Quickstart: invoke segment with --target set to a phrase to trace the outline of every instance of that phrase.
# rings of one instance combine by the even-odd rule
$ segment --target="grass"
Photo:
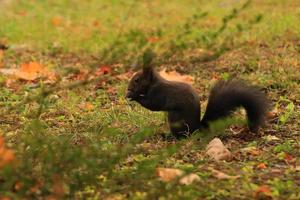
[[[176,1],[77,1],[7,1],[0,1],[0,43],[6,43],[10,48],[5,52],[3,62],[5,67],[13,67],[28,61],[36,61],[55,71],[61,79],[62,85],[71,83],[88,69],[93,75],[100,66],[109,66],[112,70],[103,81],[69,89],[57,90],[45,98],[40,97],[28,103],[19,103],[29,96],[39,95],[42,87],[53,86],[42,80],[33,82],[13,81],[5,75],[1,75],[0,102],[1,107],[0,126],[1,134],[5,141],[6,148],[14,151],[13,162],[0,168],[0,198],[21,199],[41,199],[45,198],[64,199],[247,199],[251,198],[280,199],[299,199],[300,173],[296,168],[300,163],[299,80],[300,29],[298,25],[300,9],[299,2],[290,0],[255,0],[228,22],[228,26],[216,36],[225,16],[230,16],[233,8],[242,8],[242,1]],[[259,135],[240,139],[233,134],[237,127],[228,128],[222,139],[236,157],[235,161],[215,163],[205,157],[203,144],[193,138],[176,141],[168,136],[168,131],[164,114],[147,110],[136,104],[130,104],[123,98],[128,80],[115,77],[138,66],[139,56],[146,47],[152,47],[158,54],[158,68],[174,69],[195,76],[195,86],[200,92],[203,110],[213,78],[239,77],[263,88],[271,99],[277,117],[269,122]],[[184,186],[175,181],[164,183],[155,174],[156,167],[169,167],[195,173],[202,178],[199,182]],[[237,180],[219,180],[212,176],[211,169],[217,169],[231,175],[241,175]],[[242,151],[249,147],[255,147],[259,153]],[[267,164],[265,169],[257,168],[262,163]],[[275,136],[280,140],[269,140],[270,136]],[[261,190],[265,185],[269,190]],[[245,129],[242,133],[248,134]]]

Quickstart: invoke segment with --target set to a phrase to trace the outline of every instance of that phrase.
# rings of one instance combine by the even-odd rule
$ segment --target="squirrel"
[[[222,119],[228,116],[239,107],[245,108],[247,115],[249,131],[257,133],[260,126],[264,125],[265,116],[269,106],[268,100],[265,94],[255,87],[247,84],[243,81],[234,79],[226,81],[220,80],[211,89],[205,114],[200,121],[201,112],[200,99],[195,89],[190,85],[182,82],[170,81],[163,78],[159,73],[155,71],[152,64],[153,52],[145,51],[143,58],[143,68],[132,77],[127,88],[126,98],[131,101],[135,101],[144,107],[152,111],[164,111],[168,113],[168,121],[171,132],[176,138],[181,138],[199,129],[201,130],[209,128],[209,124],[215,120]]]

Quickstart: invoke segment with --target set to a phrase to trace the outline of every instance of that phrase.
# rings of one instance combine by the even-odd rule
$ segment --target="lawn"
[[[255,0],[249,1],[227,0],[197,0],[175,1],[157,0],[150,1],[116,0],[109,1],[51,0],[1,0],[0,5],[0,145],[0,199],[104,199],[108,200],[133,199],[300,199],[300,27],[300,2],[293,0]],[[156,54],[156,68],[194,78],[194,86],[198,91],[201,98],[202,115],[205,109],[210,88],[217,79],[239,78],[259,87],[267,94],[272,103],[267,122],[257,135],[250,133],[244,125],[229,125],[210,135],[199,133],[185,139],[177,140],[170,135],[165,114],[161,112],[153,112],[125,99],[126,88],[132,74],[141,67],[141,55],[150,47]],[[205,146],[212,137],[219,137],[234,156],[234,160],[216,162],[205,155]],[[200,179],[190,184],[182,184],[180,176],[172,180],[161,180],[159,170],[167,168],[180,170],[184,174],[196,174]],[[244,120],[244,112],[236,112],[233,117]],[[215,172],[224,173],[229,176],[221,177]]]

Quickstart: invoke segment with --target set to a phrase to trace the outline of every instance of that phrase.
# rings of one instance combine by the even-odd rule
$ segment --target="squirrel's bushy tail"
[[[208,127],[209,123],[216,120],[221,119],[228,116],[239,107],[245,108],[247,114],[249,130],[253,132],[257,132],[260,126],[264,124],[265,116],[267,111],[269,107],[269,103],[264,93],[263,93],[256,88],[248,85],[242,81],[238,80],[230,80],[228,81],[218,81],[211,91],[208,102],[207,106],[206,111],[201,122],[201,127]]]

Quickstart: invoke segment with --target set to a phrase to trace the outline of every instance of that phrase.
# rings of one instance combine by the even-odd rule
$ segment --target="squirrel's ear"
[[[143,73],[148,76],[151,77],[153,76],[153,60],[155,56],[155,53],[150,49],[146,49],[143,55]]]
[[[143,54],[143,67],[148,67],[152,65],[153,63],[153,59],[154,59],[156,55],[155,54],[152,50],[148,48],[148,49],[145,50]]]

